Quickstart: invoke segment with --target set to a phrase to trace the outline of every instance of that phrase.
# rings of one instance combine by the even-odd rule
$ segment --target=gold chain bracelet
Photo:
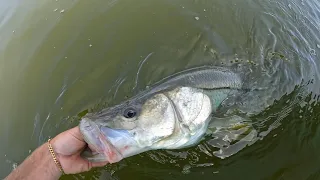
[[[63,169],[60,163],[57,159],[54,152],[51,144],[50,143],[51,139],[49,137],[48,142],[48,147],[51,154],[55,163],[63,175],[64,173]]]

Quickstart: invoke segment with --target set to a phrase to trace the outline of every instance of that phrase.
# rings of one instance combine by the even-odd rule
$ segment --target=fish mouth
[[[83,118],[85,119],[82,119],[79,125],[80,131],[82,134],[85,141],[88,145],[89,149],[93,152],[90,153],[94,156],[99,156],[99,158],[94,158],[86,157],[87,156],[83,157],[86,158],[90,161],[99,162],[103,162],[114,163],[119,161],[124,158],[123,157],[122,155],[117,149],[108,139],[101,130],[100,126],[98,124],[87,118]]]

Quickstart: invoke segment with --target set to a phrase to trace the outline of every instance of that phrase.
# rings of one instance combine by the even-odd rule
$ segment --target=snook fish
[[[117,162],[124,158],[132,156],[149,150],[162,149],[178,149],[193,146],[199,142],[206,132],[212,117],[219,108],[220,105],[230,94],[243,88],[243,80],[240,75],[227,68],[217,67],[199,67],[180,72],[164,79],[145,91],[115,106],[104,109],[99,112],[88,114],[81,120],[79,126],[85,140],[92,151],[88,149],[82,153],[82,156],[93,162],[106,161],[113,163]]]

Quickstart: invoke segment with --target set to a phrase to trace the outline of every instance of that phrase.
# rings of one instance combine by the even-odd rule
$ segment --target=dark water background
[[[4,177],[38,146],[51,137],[77,124],[78,117],[87,111],[93,111],[119,102],[135,94],[170,74],[189,68],[204,65],[230,66],[237,63],[250,67],[252,80],[256,86],[270,87],[264,94],[260,94],[261,102],[254,98],[242,109],[254,109],[264,105],[269,106],[261,113],[252,117],[258,132],[257,141],[229,158],[220,159],[212,155],[214,150],[207,139],[196,146],[188,149],[169,151],[152,151],[128,158],[116,164],[81,174],[62,177],[62,179],[191,179],[199,178],[208,179],[320,179],[320,112],[319,98],[320,14],[320,3],[316,0],[228,0],[156,0],[152,1],[142,0],[50,0],[46,1],[34,0],[0,0],[0,143],[0,178]]]

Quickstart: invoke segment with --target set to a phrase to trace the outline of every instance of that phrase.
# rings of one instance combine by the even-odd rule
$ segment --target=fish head
[[[91,154],[91,159],[86,154],[88,160],[95,161],[107,161],[111,163],[117,162],[124,158],[138,154],[153,149],[175,149],[189,146],[199,141],[205,132],[212,109],[210,98],[199,89],[186,87],[179,87],[174,89],[162,92],[154,93],[148,96],[134,98],[118,105],[103,110],[97,113],[88,115],[83,118],[80,123],[80,130],[89,146],[95,152],[95,156]]]

